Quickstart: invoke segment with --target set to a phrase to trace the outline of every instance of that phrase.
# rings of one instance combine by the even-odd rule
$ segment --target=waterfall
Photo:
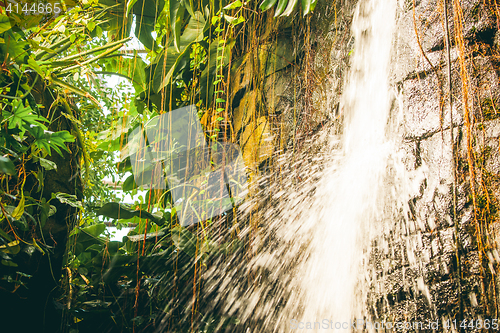
[[[314,146],[322,146],[321,153],[307,151],[298,157],[295,153],[280,156],[280,185],[274,185],[266,178],[260,180],[261,186],[271,198],[266,209],[259,208],[266,222],[264,231],[252,238],[255,247],[242,252],[208,272],[207,290],[213,291],[213,305],[244,324],[244,332],[303,332],[322,331],[328,321],[328,329],[335,329],[335,323],[340,323],[342,331],[350,331],[346,324],[359,317],[366,318],[366,287],[369,246],[373,236],[371,231],[384,210],[384,180],[393,146],[388,126],[391,104],[394,98],[389,82],[391,53],[396,17],[396,1],[378,0],[361,0],[356,7],[352,28],[354,40],[350,65],[340,108],[344,118],[342,135],[327,127],[309,142]],[[262,203],[262,198],[243,204],[243,210]],[[298,186],[296,179],[301,169],[306,176]],[[249,228],[243,234],[252,232]]]
[[[360,1],[356,9],[352,29],[355,41],[351,65],[344,92],[342,106],[345,122],[341,153],[327,169],[319,183],[310,209],[311,213],[302,228],[311,230],[313,236],[309,250],[309,257],[299,270],[298,278],[303,295],[303,312],[301,321],[305,323],[327,320],[340,323],[348,322],[356,316],[361,315],[363,297],[355,290],[361,287],[360,273],[366,271],[367,267],[362,267],[363,253],[367,251],[370,240],[370,224],[377,222],[383,208],[379,197],[387,166],[387,161],[392,148],[387,131],[387,127],[392,97],[389,84],[390,62],[395,21],[396,1],[378,0]]]

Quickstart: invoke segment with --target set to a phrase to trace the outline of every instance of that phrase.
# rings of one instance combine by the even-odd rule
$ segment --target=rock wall
[[[391,78],[394,99],[387,130],[398,143],[386,176],[389,191],[383,195],[386,213],[374,223],[373,240],[366,259],[370,267],[359,287],[365,289],[363,319],[396,322],[439,322],[439,328],[407,327],[406,332],[448,331],[442,324],[465,320],[497,319],[499,282],[495,277],[500,259],[497,249],[500,221],[497,216],[500,177],[500,126],[499,53],[498,10],[494,1],[464,0],[447,1],[451,46],[451,108],[448,81],[444,1],[430,0],[412,1],[402,0],[398,2],[396,35],[394,41]],[[300,248],[293,255],[283,240],[273,239],[274,231],[268,224],[280,223],[294,214],[281,213],[279,206],[288,199],[291,207],[308,204],[321,167],[311,161],[322,158],[318,151],[332,148],[325,144],[325,136],[341,134],[343,113],[341,99],[353,45],[351,26],[356,1],[339,0],[332,3],[320,1],[305,25],[287,26],[280,33],[270,28],[260,43],[244,58],[233,76],[232,95],[234,138],[243,148],[246,164],[254,175],[260,174],[251,193],[254,199],[244,205],[254,230],[246,233],[258,235],[243,257],[250,258],[266,247],[282,250],[270,253],[290,259],[288,265],[280,262],[258,264],[236,260],[231,263],[232,270],[210,278],[209,286],[219,286],[221,281],[232,281],[231,297],[215,297],[215,307],[225,308],[244,323],[237,331],[286,331],[282,311],[293,290],[286,289],[293,278],[293,264],[305,258]],[[324,127],[331,129],[327,135],[316,135]],[[238,271],[248,272],[243,278]]]
[[[438,320],[441,326],[447,320],[470,320],[498,318],[499,281],[495,278],[500,257],[497,252],[499,222],[496,211],[500,193],[498,188],[500,167],[499,154],[500,125],[499,54],[498,9],[495,2],[470,0],[447,1],[449,22],[452,104],[450,108],[447,62],[444,1],[398,1],[397,28],[394,44],[391,79],[394,89],[392,118],[388,128],[401,137],[399,156],[405,165],[405,177],[411,180],[397,200],[405,199],[402,207],[392,202],[392,214],[380,222],[382,231],[373,241],[369,259],[373,270],[366,281],[368,287],[366,319],[405,322]],[[310,66],[316,80],[309,91],[306,80],[302,79],[302,111],[317,114],[310,127],[343,118],[339,105],[352,46],[350,27],[355,1],[336,1],[335,4],[321,4],[311,20],[312,34],[311,60],[301,68]],[[455,155],[453,151],[450,125],[450,109],[453,118]],[[456,176],[456,205],[453,200],[453,189]],[[405,331],[432,331],[413,327]],[[442,326],[437,331],[447,331]]]
[[[383,222],[383,232],[373,241],[370,260],[373,271],[367,282],[369,286],[366,315],[370,320],[397,322],[426,322],[438,320],[442,326],[448,320],[472,320],[497,318],[497,305],[498,281],[494,278],[498,262],[494,230],[497,224],[496,207],[498,197],[499,145],[500,126],[496,108],[499,100],[496,6],[480,1],[456,1],[447,3],[451,42],[451,71],[452,106],[456,167],[454,171],[451,131],[444,9],[442,1],[400,1],[394,47],[392,80],[395,90],[392,127],[403,138],[400,147],[406,169],[405,175],[413,180],[406,193],[408,201],[406,205]],[[460,64],[460,37],[464,42],[463,57],[465,68]],[[457,200],[454,209],[453,190],[455,172]],[[412,327],[405,331],[432,331],[428,329]],[[469,117],[467,122],[464,104],[467,103]],[[438,331],[447,331],[440,325]],[[456,220],[452,217],[456,208]],[[473,174],[471,183],[470,169]]]

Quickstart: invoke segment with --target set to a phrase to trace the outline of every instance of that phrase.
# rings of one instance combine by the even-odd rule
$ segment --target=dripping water
[[[299,230],[311,237],[308,258],[302,262],[295,280],[299,282],[297,288],[300,292],[301,317],[296,319],[305,323],[327,320],[343,323],[363,315],[363,294],[355,291],[363,288],[362,273],[367,270],[363,266],[363,253],[368,252],[371,225],[379,220],[383,210],[383,201],[380,197],[383,192],[383,184],[388,158],[392,150],[391,139],[387,129],[392,98],[389,82],[390,64],[396,5],[395,1],[370,0],[359,2],[352,23],[352,32],[355,40],[350,70],[343,95],[342,108],[344,115],[344,134],[339,154],[327,168],[318,184],[308,218],[302,224]]]
[[[390,81],[392,47],[396,20],[397,1],[377,0],[360,0],[355,10],[352,26],[354,41],[349,69],[341,102],[341,112],[343,116],[343,128],[340,135],[334,128],[326,128],[309,142],[312,147],[321,146],[320,152],[310,151],[310,155],[298,158],[285,154],[280,159],[280,187],[272,184],[271,179],[259,179],[265,201],[272,197],[261,217],[267,225],[257,234],[250,228],[243,232],[251,235],[255,247],[244,249],[244,255],[235,256],[207,272],[207,297],[213,297],[212,305],[230,318],[239,318],[241,332],[299,332],[298,323],[347,323],[359,318],[370,318],[367,308],[368,289],[373,282],[374,269],[369,267],[370,244],[384,228],[382,220],[395,214],[387,210],[400,209],[405,199],[404,186],[404,166],[394,149],[399,143],[394,123],[399,122],[391,118],[391,106],[395,98]],[[295,181],[297,172],[306,175],[298,187]],[[263,210],[261,205],[257,210],[251,202],[244,205],[250,211]],[[309,329],[304,326],[304,332],[318,331]]]

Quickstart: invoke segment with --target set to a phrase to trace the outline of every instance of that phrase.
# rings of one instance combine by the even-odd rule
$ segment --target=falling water
[[[362,266],[363,253],[367,251],[370,238],[370,224],[375,223],[383,208],[383,202],[380,198],[388,157],[391,152],[390,138],[387,134],[387,126],[392,96],[389,84],[389,66],[395,21],[396,2],[384,0],[367,0],[359,3],[355,13],[352,28],[355,41],[350,71],[345,88],[342,107],[345,118],[344,136],[342,140],[341,154],[327,169],[318,185],[309,217],[302,227],[313,231],[309,257],[300,269],[299,279],[303,305],[302,322],[316,322],[326,319],[336,322],[348,322],[356,316],[362,315],[363,296],[355,290],[363,287],[359,274],[367,268]]]
[[[396,11],[396,1],[378,0],[361,0],[356,7],[351,31],[355,41],[352,51],[350,72],[346,80],[341,109],[344,118],[342,135],[335,134],[332,129],[326,129],[314,138],[312,145],[322,146],[321,153],[314,153],[309,163],[304,163],[309,158],[290,155],[282,155],[281,187],[273,192],[269,209],[263,209],[267,229],[254,239],[255,248],[244,256],[250,260],[243,263],[238,258],[206,273],[211,281],[206,288],[214,292],[213,306],[222,307],[222,312],[238,318],[246,327],[245,332],[281,332],[300,331],[298,323],[331,321],[343,323],[367,315],[363,305],[366,299],[365,276],[370,241],[373,236],[371,231],[383,212],[384,181],[392,146],[388,126],[391,104],[394,98],[389,84],[390,62]],[[295,173],[302,168],[307,176],[298,187],[294,185]],[[269,186],[269,179],[260,179],[262,187]],[[252,203],[246,203],[250,211]]]

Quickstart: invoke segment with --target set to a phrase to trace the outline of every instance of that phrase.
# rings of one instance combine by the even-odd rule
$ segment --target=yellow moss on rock
[[[248,167],[253,171],[257,169],[258,165],[266,159],[271,157],[274,149],[272,141],[273,137],[270,131],[270,125],[268,119],[262,115],[255,121],[250,122],[243,132],[241,139],[243,154],[243,158],[247,167]]]

